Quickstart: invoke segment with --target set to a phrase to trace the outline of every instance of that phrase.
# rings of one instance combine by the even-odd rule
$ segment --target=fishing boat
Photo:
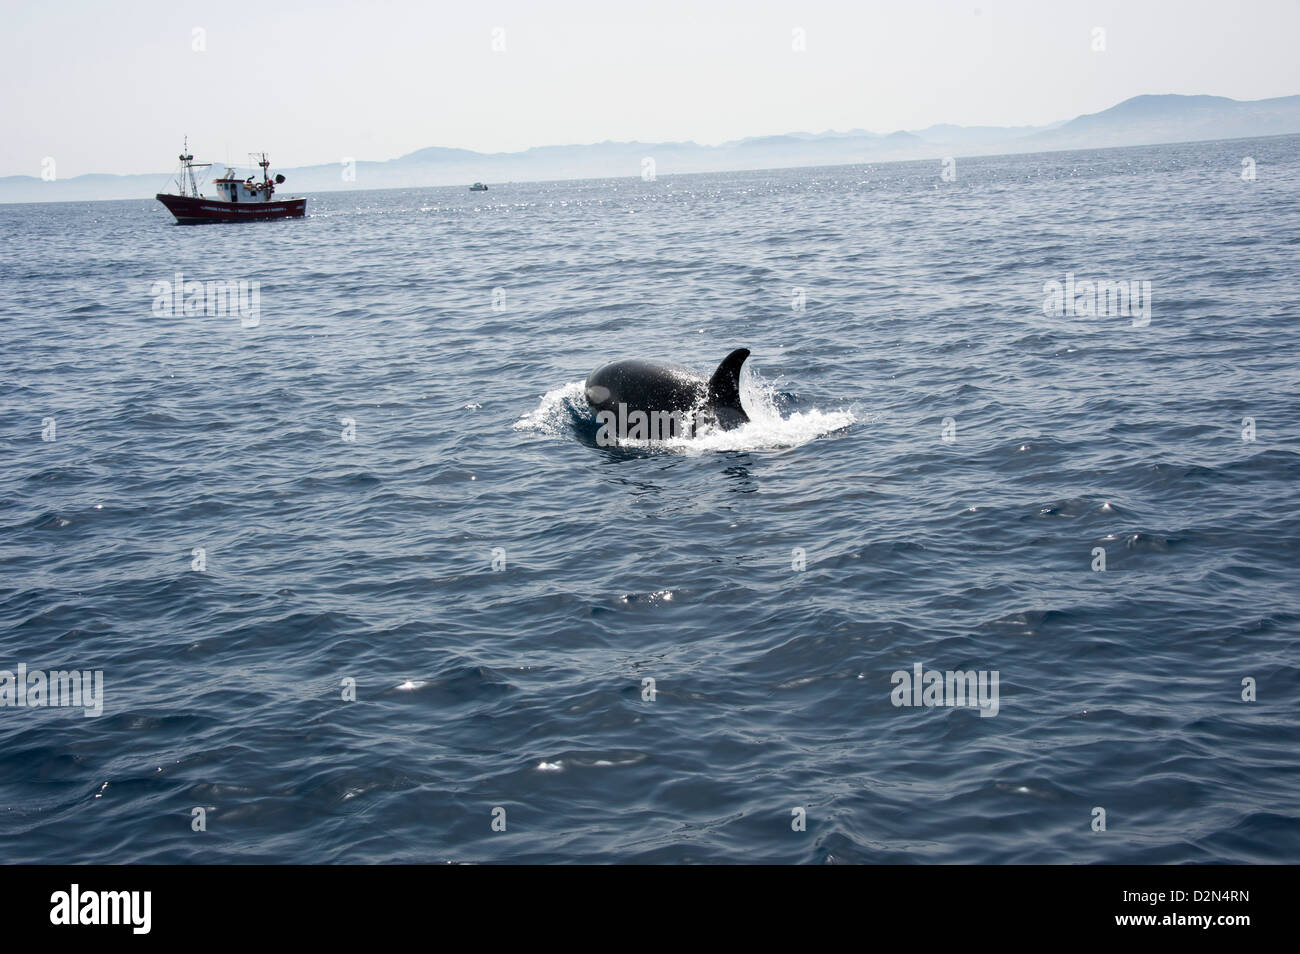
[[[306,197],[274,198],[276,186],[286,181],[282,173],[271,177],[266,153],[253,154],[254,163],[262,170],[261,182],[251,176],[241,179],[228,167],[223,177],[212,181],[218,192],[218,198],[209,198],[199,192],[195,170],[211,167],[212,163],[195,163],[186,139],[180,158],[181,167],[175,183],[176,193],[160,193],[155,196],[175,217],[178,224],[195,224],[211,222],[248,221],[304,217]]]
[[[476,182],[470,187],[470,191],[475,192],[488,191],[488,186],[481,182]]]

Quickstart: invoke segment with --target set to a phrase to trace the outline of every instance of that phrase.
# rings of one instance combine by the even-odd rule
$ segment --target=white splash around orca
[[[738,398],[747,420],[725,427],[713,426],[706,421],[692,434],[680,434],[664,439],[624,439],[619,441],[620,448],[679,454],[777,449],[795,447],[848,428],[859,420],[853,409],[826,411],[814,408],[783,412],[781,407],[789,403],[776,386],[765,381],[751,365],[745,364],[738,381]],[[513,429],[555,437],[586,436],[591,444],[600,426],[588,395],[589,378],[585,381],[574,381],[545,393],[536,407],[516,421]],[[699,376],[688,371],[698,384]]]

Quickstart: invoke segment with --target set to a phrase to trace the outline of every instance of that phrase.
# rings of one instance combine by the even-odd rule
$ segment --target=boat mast
[[[189,153],[187,135],[184,140],[183,150],[179,157],[181,164],[181,171],[177,183],[180,194],[186,196],[198,198],[199,196],[196,179],[194,173],[194,168],[205,168],[211,165],[210,163],[193,163],[193,155]]]

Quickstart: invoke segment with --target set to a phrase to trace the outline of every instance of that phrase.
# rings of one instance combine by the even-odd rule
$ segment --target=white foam
[[[777,406],[777,388],[748,369],[741,375],[741,402],[751,420],[738,428],[727,430],[715,429],[702,431],[693,438],[674,438],[661,442],[664,449],[682,453],[738,451],[796,447],[850,426],[857,420],[852,410],[824,411],[814,409],[782,416]]]
[[[575,381],[557,389],[547,392],[542,398],[537,408],[525,415],[514,424],[514,430],[535,431],[554,436],[559,436],[565,431],[571,419],[571,411],[578,411],[579,415],[589,412],[585,397],[585,381]]]

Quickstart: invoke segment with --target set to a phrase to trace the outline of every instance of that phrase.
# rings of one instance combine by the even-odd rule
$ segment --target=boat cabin
[[[264,202],[270,200],[274,192],[274,184],[269,181],[258,182],[251,176],[245,179],[235,178],[235,169],[228,168],[224,176],[213,181],[221,199],[231,203]]]
[[[223,177],[213,181],[222,200],[232,203],[253,203],[270,201],[274,193],[276,184],[284,182],[284,176],[276,175],[273,180],[268,174],[269,162],[263,153],[257,165],[262,169],[262,180],[258,181],[251,175],[244,179],[237,178],[234,169],[228,167]]]

